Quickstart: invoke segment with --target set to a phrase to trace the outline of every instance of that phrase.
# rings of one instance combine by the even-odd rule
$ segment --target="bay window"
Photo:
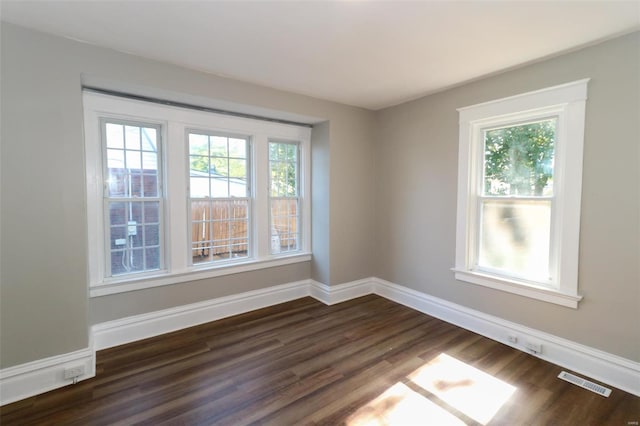
[[[85,90],[83,96],[85,111],[85,136],[90,294],[96,296],[206,278],[310,260],[310,128],[307,127],[226,115],[116,96]]]

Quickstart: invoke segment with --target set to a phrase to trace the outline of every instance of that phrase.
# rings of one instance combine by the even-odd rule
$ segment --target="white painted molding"
[[[507,336],[516,334],[519,342],[530,341],[544,345],[542,354],[534,354],[540,358],[633,394],[640,396],[640,364],[630,360],[487,314],[377,278],[368,278],[338,285],[330,286],[311,280],[304,280],[163,310],[93,325],[89,348],[0,370],[0,406],[71,384],[70,380],[63,379],[63,369],[83,365],[87,373],[79,378],[84,380],[95,376],[95,351],[174,331],[308,296],[330,305],[370,294],[375,294],[523,351],[528,352],[521,344],[509,343]]]
[[[153,276],[143,276],[139,278],[126,277],[124,281],[111,280],[101,284],[90,285],[89,291],[91,297],[97,297],[130,291],[150,288],[167,285],[194,281],[251,271],[309,261],[312,259],[311,254],[305,253],[294,253],[296,254],[277,257],[267,260],[262,260],[258,261],[252,260],[220,266],[212,268],[200,269],[195,268],[183,273],[175,273],[169,274],[163,273]]]
[[[380,296],[474,332],[522,351],[529,352],[522,344],[527,341],[543,344],[542,354],[533,354],[535,356],[638,396],[640,396],[640,363],[534,329],[468,308],[377,278],[372,278],[374,292]],[[518,337],[518,344],[510,343],[506,338],[512,334]]]
[[[0,370],[0,405],[8,404],[58,388],[71,384],[72,380],[63,378],[63,372],[67,368],[83,366],[85,371],[84,375],[78,377],[79,381],[95,377],[95,353],[90,347],[88,348],[11,367]]]
[[[235,315],[266,307],[304,297],[309,295],[310,279],[295,282],[204,301],[120,319],[94,325],[92,329],[95,350],[100,350],[178,330]]]
[[[374,293],[372,285],[373,284],[372,279],[368,278],[338,285],[330,286],[311,280],[309,294],[316,299],[327,305],[331,305]]]

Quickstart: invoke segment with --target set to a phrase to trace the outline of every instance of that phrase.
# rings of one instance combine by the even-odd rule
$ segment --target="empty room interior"
[[[194,424],[496,425],[547,424],[639,425],[640,413],[640,1],[428,1],[192,2],[170,1],[0,1],[0,188],[0,424]]]

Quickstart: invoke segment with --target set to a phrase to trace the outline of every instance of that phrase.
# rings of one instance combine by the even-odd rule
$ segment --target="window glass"
[[[216,114],[85,91],[83,95],[84,115],[90,293],[92,297],[265,268],[310,260],[310,198],[310,181],[308,176],[300,180],[301,169],[310,174],[310,128]],[[163,182],[169,184],[170,198],[165,192]],[[283,141],[270,140],[274,134]]]
[[[247,151],[248,139],[234,138],[225,136],[201,134],[191,131],[188,136],[189,142],[191,231],[191,255],[193,264],[197,264],[245,257],[249,257],[249,229],[250,207],[248,190],[249,172],[247,164]]]
[[[109,260],[106,276],[115,276],[137,272],[156,270],[161,268],[161,249],[160,201],[151,201],[159,196],[159,167],[157,129],[142,125],[124,124],[105,121],[104,125],[107,185],[105,187],[106,214],[108,233]]]
[[[549,280],[549,264],[551,201],[484,201],[482,204],[478,266],[487,269],[499,270],[506,274],[516,276],[530,280],[544,282]]]
[[[550,250],[551,216],[553,187],[555,136],[557,118],[552,118],[541,121],[482,130],[484,142],[483,188],[479,198],[480,203],[478,255],[476,267],[482,270],[488,270],[515,277],[540,282],[550,282]],[[510,201],[498,201],[503,197]]]
[[[534,196],[547,196],[552,195],[553,187],[553,175],[556,122],[555,118],[538,122],[487,130],[484,131],[484,185],[483,190],[485,195]]]
[[[271,247],[272,254],[290,251],[300,250],[300,238],[299,223],[300,219],[298,190],[299,186],[298,170],[299,164],[297,144],[291,143],[269,142],[270,205]]]

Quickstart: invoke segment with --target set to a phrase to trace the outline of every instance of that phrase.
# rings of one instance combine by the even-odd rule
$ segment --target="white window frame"
[[[157,187],[158,194],[154,197],[144,197],[140,198],[109,196],[109,191],[105,191],[107,184],[106,179],[102,185],[103,203],[102,215],[104,230],[104,236],[109,235],[110,231],[110,223],[106,218],[109,214],[109,206],[111,202],[122,202],[126,203],[137,202],[158,202],[160,211],[158,212],[159,218],[159,268],[154,270],[148,270],[137,272],[132,272],[128,274],[116,275],[115,277],[124,275],[129,276],[139,276],[143,277],[150,273],[154,273],[159,270],[164,270],[164,201],[164,180],[162,138],[162,129],[161,124],[137,121],[115,119],[111,117],[103,116],[100,120],[100,132],[101,141],[100,152],[103,157],[102,162],[102,177],[108,174],[106,135],[106,130],[104,126],[108,123],[112,123],[127,126],[141,127],[150,126],[156,129],[157,133],[157,154],[158,164]],[[103,238],[104,248],[105,252],[103,260],[105,277],[112,277],[112,272],[110,263],[110,242],[108,238]]]
[[[311,260],[310,197],[311,193],[310,152],[311,128],[200,111],[125,98],[84,90],[83,94],[84,112],[89,273],[89,294],[93,297],[256,270]],[[163,155],[164,230],[163,270],[112,277],[105,277],[105,264],[107,253],[105,249],[105,219],[103,214],[104,176],[101,127],[99,121],[104,118],[160,125],[161,151]],[[251,257],[220,263],[192,264],[190,238],[191,234],[188,203],[189,170],[186,137],[187,131],[194,129],[215,133],[247,135],[250,139],[251,188]],[[302,230],[300,251],[270,254],[271,233],[269,227],[268,192],[268,143],[270,139],[298,141],[300,148],[300,189]]]
[[[456,238],[455,279],[576,309],[582,297],[578,293],[578,268],[584,129],[588,78],[577,81],[523,94],[458,109],[460,118],[459,130],[458,185]],[[550,258],[551,279],[547,282],[534,282],[521,279],[495,271],[482,270],[477,267],[477,243],[480,230],[478,204],[482,183],[484,141],[482,135],[485,129],[497,126],[507,126],[557,116],[554,164],[553,199],[551,215]]]
[[[300,166],[301,149],[298,141],[294,141],[276,140],[270,139],[268,143],[285,144],[292,145],[296,147],[297,154],[296,175],[297,192],[296,196],[271,196],[272,185],[271,174],[269,174],[268,184],[269,184],[268,196],[269,208],[269,221],[272,237],[270,251],[273,255],[274,237],[273,230],[271,226],[273,218],[271,206],[274,200],[294,199],[297,201],[298,211],[299,212],[301,208],[300,185],[300,172],[301,164]],[[298,213],[297,225],[300,230],[300,226],[304,226],[304,220],[301,214]],[[286,251],[283,253],[290,252],[292,251]],[[268,162],[271,162],[270,157]]]
[[[253,226],[251,226],[254,214],[252,201],[254,192],[253,181],[254,183],[252,167],[251,154],[253,152],[251,140],[251,136],[238,134],[234,135],[202,129],[191,128],[186,130],[185,138],[187,157],[187,169],[189,173],[190,158],[189,157],[189,134],[205,134],[209,136],[235,137],[246,140],[246,148],[247,186],[247,193],[245,197],[233,197],[230,195],[225,198],[215,197],[219,200],[245,199],[248,201],[247,210],[249,224],[247,237],[249,242],[247,256],[237,259],[224,259],[207,261],[194,264],[191,258],[189,265],[200,269],[218,265],[230,264],[246,259],[252,258],[255,251],[256,245],[251,243],[254,239]],[[192,197],[187,190],[188,208],[189,218],[192,217],[192,201],[199,199],[198,197]],[[188,224],[189,228],[188,234],[189,242],[189,247],[193,249],[192,228],[192,220],[190,218]],[[188,176],[189,182],[191,176]]]

